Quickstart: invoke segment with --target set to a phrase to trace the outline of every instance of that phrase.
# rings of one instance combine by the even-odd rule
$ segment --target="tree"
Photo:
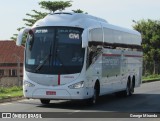
[[[25,26],[30,27],[38,20],[43,18],[49,13],[54,12],[58,10],[61,10],[59,11],[66,9],[64,8],[70,7],[72,6],[71,1],[64,1],[66,2],[62,1],[53,1],[55,2],[47,1],[41,1],[40,3],[39,1],[39,5],[42,6],[40,7],[46,10],[46,12],[41,12],[34,10],[31,11],[34,13],[29,14],[31,13],[28,13],[26,14],[27,18],[24,18],[23,21],[25,21]],[[12,38],[11,36],[11,39],[16,40],[17,36],[17,34],[14,34]],[[22,28],[18,28],[17,30],[19,31],[25,27],[20,27]],[[25,38],[27,37],[24,37],[23,43],[25,42]]]
[[[76,9],[78,10],[71,10],[75,13],[84,13],[84,11],[80,9]],[[85,14],[88,14],[86,11]]]
[[[39,4],[41,7],[42,8],[48,11],[46,12],[39,12],[35,10],[33,10],[31,11],[35,13],[33,14],[32,14],[27,13],[26,15],[31,18],[25,19],[22,20],[26,22],[25,25],[27,26],[31,26],[38,20],[43,18],[49,13],[54,12],[58,10],[61,10],[59,11],[66,9],[64,8],[70,7],[72,6],[71,1],[65,1],[67,2],[61,1],[57,1],[53,2],[49,1],[41,1]]]
[[[132,27],[141,33],[142,37],[142,45],[144,57],[143,59],[144,63],[144,67],[145,71],[144,73],[146,73],[159,74],[160,72],[159,68],[160,66],[159,61],[160,63],[160,33],[159,35],[160,31],[160,21],[156,20],[152,20],[148,19],[149,20],[141,20],[134,23],[136,24]]]
[[[66,9],[64,8],[70,7],[72,6],[71,2],[73,1],[52,1],[54,2],[50,1],[42,1],[40,2],[39,3],[40,7],[44,9],[45,10],[47,11],[45,12],[41,12],[36,10],[32,10],[32,13],[28,13],[26,14],[27,18],[24,18],[23,21],[25,21],[25,26],[23,27],[18,28],[17,31],[19,31],[24,28],[26,27],[30,27],[33,26],[33,25],[36,21],[45,17],[48,13],[52,13],[58,10],[61,11]],[[72,10],[73,12],[78,13],[85,13],[80,9],[76,9],[78,10]],[[17,38],[17,34],[12,34],[14,35],[10,38],[13,40],[16,40]],[[24,45],[27,35],[24,35],[22,43]],[[88,14],[86,11],[85,14]]]
[[[22,20],[26,22],[25,25],[28,26],[32,26],[36,21],[45,17],[48,13],[44,12],[44,13],[36,11],[37,10],[32,10],[33,14],[28,14],[30,13],[25,14],[30,18],[25,18]]]
[[[71,1],[65,1],[67,2],[61,1],[57,1],[53,2],[49,1],[43,1],[38,4],[42,6],[40,7],[43,8],[50,11],[50,12],[54,12],[58,10],[62,11],[63,10],[68,7],[71,7],[72,6]]]

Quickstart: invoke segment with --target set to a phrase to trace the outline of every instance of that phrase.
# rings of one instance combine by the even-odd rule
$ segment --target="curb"
[[[7,97],[9,98],[0,99],[0,103],[10,102],[24,99],[26,98],[22,96],[17,96],[19,97]]]

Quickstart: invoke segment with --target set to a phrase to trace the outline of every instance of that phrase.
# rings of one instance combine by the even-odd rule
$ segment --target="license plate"
[[[56,95],[56,92],[54,91],[46,91],[46,95]]]

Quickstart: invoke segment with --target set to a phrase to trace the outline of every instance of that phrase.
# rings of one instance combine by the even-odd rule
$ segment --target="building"
[[[9,86],[22,84],[23,69],[24,53],[24,47],[22,46],[18,47],[17,45],[16,47],[16,42],[14,41],[0,41],[0,86]]]

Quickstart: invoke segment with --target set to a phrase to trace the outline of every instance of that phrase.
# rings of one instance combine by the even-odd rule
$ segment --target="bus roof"
[[[134,34],[139,34],[139,32],[137,32],[137,31],[124,28],[109,24],[107,21],[101,18],[96,17],[86,14],[81,13],[77,13],[57,12],[59,13],[55,13],[47,15],[45,18],[41,19],[35,23],[33,27],[40,26],[70,26],[84,28],[84,29],[87,28],[97,27],[95,26],[103,27],[101,26],[108,28],[116,30],[123,31]]]
[[[116,26],[108,23],[106,20],[96,17],[86,14],[81,13],[59,12],[57,13],[53,13],[46,16],[45,18],[41,19],[35,23],[33,27],[50,26],[64,26],[77,27],[85,29],[88,28],[99,28],[103,27],[114,30],[121,31],[126,33],[133,34],[139,36],[139,38],[141,38],[141,34],[138,32],[137,31],[128,29],[121,27]],[[133,43],[136,44],[136,42],[139,46],[141,40],[141,39],[138,41]]]
[[[86,14],[78,13],[68,13],[58,12],[60,13],[55,13],[47,15],[45,18],[41,19],[34,24],[34,28],[36,26],[70,26],[83,28],[87,28],[96,24],[96,25],[100,25],[99,24],[97,21],[103,22],[107,23],[107,21],[103,19],[96,17]]]

